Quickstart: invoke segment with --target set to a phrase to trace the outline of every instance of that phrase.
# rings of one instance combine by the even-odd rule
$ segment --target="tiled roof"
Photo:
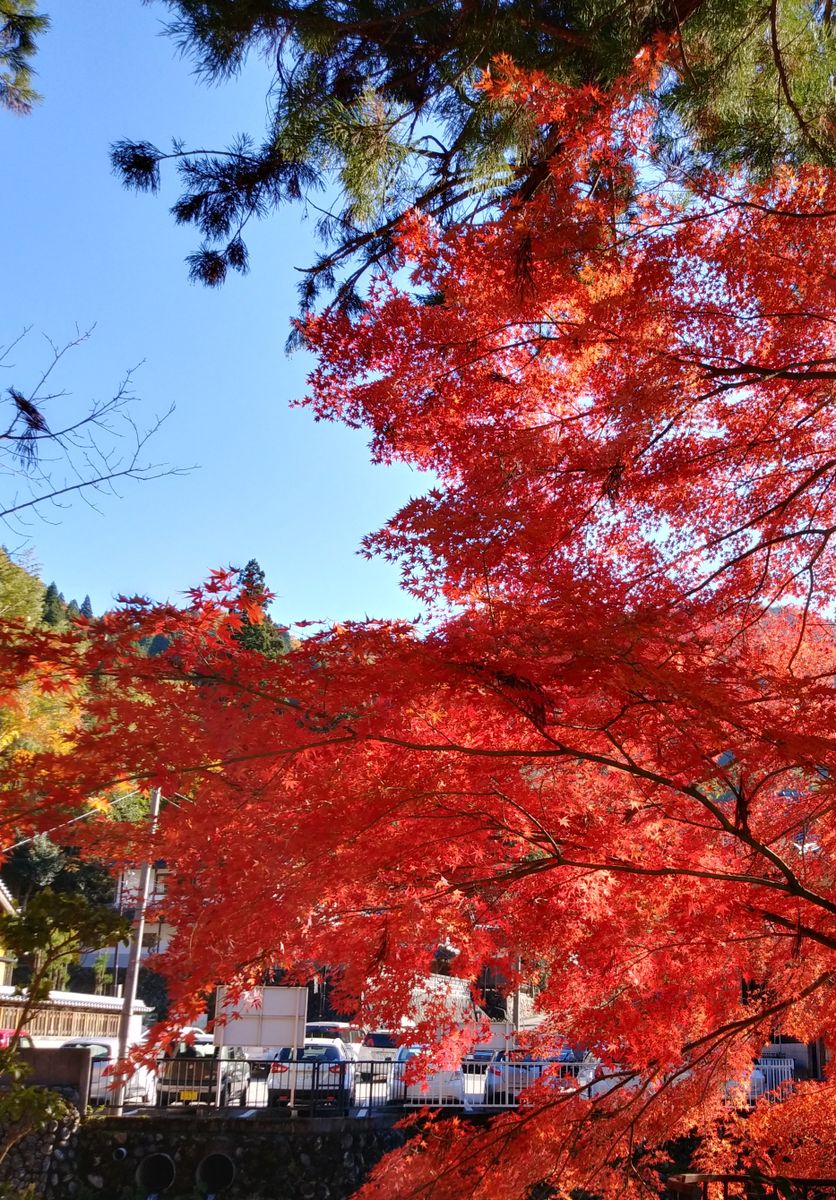
[[[0,909],[10,914],[17,912],[17,907],[11,894],[6,886],[0,878]]]
[[[83,1008],[117,1012],[121,1010],[123,1002],[121,997],[108,996],[74,992],[53,991],[49,995],[47,1006],[60,1008],[71,1007],[75,1009]],[[12,985],[0,985],[0,1003],[17,1002],[22,1003],[22,996]],[[132,1009],[134,1014],[147,1014],[154,1010],[137,998]]]

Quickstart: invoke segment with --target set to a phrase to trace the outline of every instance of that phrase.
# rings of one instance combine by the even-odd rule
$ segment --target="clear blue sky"
[[[146,138],[165,148],[174,135],[193,145],[221,146],[238,130],[262,130],[266,67],[255,61],[242,79],[214,89],[200,83],[161,31],[164,9],[135,0],[42,0],[53,24],[38,56],[38,85],[45,101],[26,119],[0,111],[0,218],[4,232],[0,297],[0,344],[5,345],[27,325],[33,329],[0,383],[24,386],[45,358],[44,333],[59,342],[96,323],[94,337],[70,357],[59,381],[76,397],[68,405],[111,394],[125,369],[145,360],[135,377],[137,419],[142,423],[176,403],[176,411],[153,441],[152,457],[176,466],[199,465],[189,476],[123,485],[120,498],[104,498],[97,513],[77,499],[69,509],[32,520],[23,537],[6,529],[0,536],[12,551],[28,541],[45,582],[55,580],[68,598],[89,594],[98,613],[120,592],[175,599],[214,567],[258,558],[278,599],[273,610],[278,620],[416,615],[418,605],[398,588],[398,569],[355,554],[362,534],[380,526],[409,496],[425,490],[422,477],[404,467],[371,467],[364,434],[316,422],[307,411],[288,407],[303,392],[310,361],[282,350],[295,304],[296,269],[314,256],[313,225],[298,206],[250,231],[251,273],[212,291],[188,284],[183,258],[197,245],[193,229],[176,229],[167,209],[178,192],[172,175],[161,198],[127,193],[110,173],[107,148],[119,137]]]

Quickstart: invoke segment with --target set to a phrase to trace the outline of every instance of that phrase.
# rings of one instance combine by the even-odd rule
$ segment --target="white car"
[[[355,1059],[361,1057],[360,1050],[364,1037],[364,1031],[362,1027],[349,1022],[329,1021],[308,1021],[305,1027],[305,1039],[328,1040],[340,1039],[346,1046]]]
[[[63,1043],[62,1049],[79,1049],[90,1048],[92,1052],[92,1061],[89,1100],[91,1104],[103,1104],[112,1103],[114,1098],[113,1078],[110,1072],[105,1073],[107,1068],[113,1066],[118,1060],[118,1043],[115,1039],[79,1038]],[[153,1105],[156,1099],[156,1079],[153,1071],[146,1067],[139,1067],[133,1075],[125,1081],[125,1103],[135,1104],[139,1103]]]
[[[412,1070],[408,1070],[408,1063],[428,1047],[420,1045],[412,1045],[399,1048],[389,1076],[387,1102],[394,1104],[417,1104],[433,1107],[452,1105],[463,1105],[465,1100],[462,1066],[451,1070],[444,1068],[414,1079]]]
[[[355,1063],[351,1052],[340,1039],[305,1038],[303,1048],[281,1048],[270,1065],[267,1083],[269,1104],[275,1107],[291,1106],[295,1108],[334,1109],[346,1114],[351,1104],[354,1087]]]
[[[358,1067],[362,1081],[386,1079],[390,1069],[389,1064],[394,1062],[398,1051],[398,1032],[393,1030],[373,1030],[366,1034],[361,1045],[357,1047]]]

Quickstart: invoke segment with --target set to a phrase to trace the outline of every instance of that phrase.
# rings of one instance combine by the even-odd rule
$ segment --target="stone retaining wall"
[[[27,1135],[13,1145],[0,1167],[0,1183],[20,1191],[30,1186],[39,1200],[52,1188],[60,1184],[60,1176],[57,1169],[72,1143],[79,1124],[79,1117],[76,1109],[71,1109],[63,1120],[51,1120],[44,1129]],[[13,1128],[8,1124],[0,1129],[0,1140],[5,1141],[6,1133]]]
[[[87,1119],[73,1137],[54,1148],[44,1200],[143,1200],[149,1189],[136,1186],[137,1168],[152,1155],[166,1154],[171,1158],[176,1174],[174,1184],[164,1192],[164,1200],[190,1200],[207,1192],[199,1187],[199,1167],[211,1155],[226,1156],[213,1162],[232,1162],[235,1177],[231,1185],[218,1193],[218,1200],[348,1200],[376,1162],[390,1149],[403,1143],[404,1133],[393,1128],[391,1121],[316,1118],[281,1121],[215,1117],[188,1119],[149,1116],[124,1118],[108,1117]]]

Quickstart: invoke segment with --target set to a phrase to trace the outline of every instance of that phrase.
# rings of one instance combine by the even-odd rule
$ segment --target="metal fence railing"
[[[764,1094],[770,1101],[775,1102],[785,1098],[792,1089],[795,1069],[794,1060],[786,1057],[762,1057],[756,1061],[749,1083],[749,1091],[750,1103],[754,1104]]]
[[[127,1105],[132,1108],[165,1108],[184,1113],[197,1107],[291,1110],[308,1113],[365,1116],[382,1109],[404,1109],[412,1107],[447,1108],[469,1111],[486,1111],[511,1109],[545,1091],[570,1090],[590,1099],[607,1093],[608,1072],[590,1055],[578,1062],[502,1059],[481,1063],[466,1062],[463,1068],[421,1074],[415,1063],[358,1059],[303,1061],[276,1058],[260,1059],[199,1057],[158,1060],[155,1068],[145,1068],[143,1088],[128,1088]],[[760,1059],[753,1071],[747,1096],[751,1105],[761,1098],[778,1101],[787,1095],[793,1083],[792,1059]],[[91,1093],[92,1103],[109,1103],[108,1080],[112,1064],[100,1062],[93,1065],[100,1084]]]
[[[553,1062],[546,1060],[530,1060],[496,1059],[487,1065],[484,1089],[480,1098],[480,1108],[508,1108],[517,1106],[527,1089],[577,1091],[582,1095],[591,1096],[591,1089],[599,1074],[597,1061],[591,1057],[579,1062]]]
[[[802,1178],[772,1177],[760,1174],[738,1175],[704,1174],[694,1173],[673,1175],[668,1178],[666,1185],[668,1195],[686,1200],[836,1200],[836,1178]]]
[[[199,1106],[285,1110],[365,1116],[376,1110],[420,1107],[483,1110],[515,1108],[526,1089],[534,1086],[588,1090],[595,1077],[596,1063],[552,1063],[544,1060],[495,1063],[466,1063],[462,1068],[421,1073],[414,1062],[363,1060],[297,1062],[275,1059],[220,1059],[198,1056],[159,1060],[154,1068],[145,1070],[143,1089],[129,1088],[127,1103],[132,1108],[152,1107],[183,1111]],[[99,1061],[93,1067],[100,1084],[91,1095],[91,1103],[107,1104],[112,1096],[108,1084],[114,1063]]]
[[[738,1105],[742,1102],[744,1106],[753,1107],[760,1099],[773,1104],[785,1100],[792,1090],[795,1076],[795,1064],[792,1058],[775,1056],[758,1058],[754,1063],[748,1080],[726,1083],[726,1099],[729,1104]]]

